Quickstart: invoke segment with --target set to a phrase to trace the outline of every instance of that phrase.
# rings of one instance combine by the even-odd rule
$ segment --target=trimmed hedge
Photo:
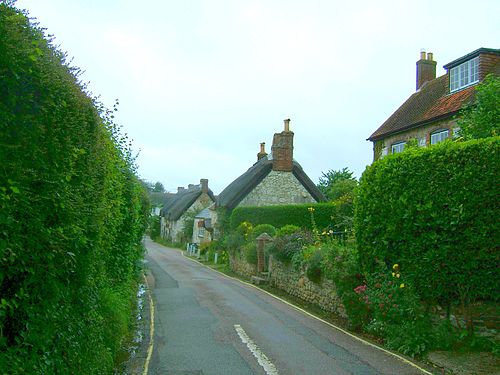
[[[335,212],[335,206],[331,203],[320,203],[318,204],[284,205],[257,207],[238,207],[233,210],[230,217],[230,227],[233,231],[241,223],[245,221],[249,222],[255,226],[261,224],[270,224],[276,228],[280,228],[286,225],[295,225],[301,228],[313,230],[312,225],[310,207],[314,207],[314,217],[318,229],[322,229],[329,228],[332,224],[332,217]]]
[[[143,250],[141,243],[148,214],[147,197],[137,178],[128,143],[112,121],[112,113],[88,96],[78,79],[79,70],[67,65],[64,54],[55,48],[40,29],[18,10],[0,2],[0,308],[0,368],[3,374],[105,374],[113,372],[114,358],[129,327]]]
[[[450,303],[460,301],[464,306],[476,299],[498,300],[500,287],[499,249],[500,241],[499,208],[500,186],[500,137],[486,139],[460,143],[448,141],[429,148],[416,148],[379,160],[367,168],[362,177],[356,201],[355,229],[361,262],[365,272],[372,272],[378,259],[384,261],[388,267],[398,263],[402,273],[426,302]]]

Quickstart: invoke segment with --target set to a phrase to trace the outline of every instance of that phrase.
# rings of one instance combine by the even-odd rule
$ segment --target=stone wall
[[[262,206],[275,205],[292,204],[317,203],[311,195],[291,172],[275,171],[271,171],[239,204],[238,206]]]
[[[324,280],[319,283],[315,283],[309,280],[303,271],[296,271],[290,266],[282,263],[272,258],[272,255],[269,266],[270,272],[269,280],[271,285],[303,300],[316,305],[326,311],[333,312],[343,317],[346,317],[345,310],[337,294],[334,284],[328,280]]]
[[[290,266],[284,264],[274,259],[271,254],[269,262],[269,282],[272,286],[282,290],[305,301],[316,305],[322,309],[329,312],[333,312],[343,317],[346,317],[344,308],[336,292],[335,287],[332,282],[325,280],[318,284],[313,282],[308,279],[304,272],[300,272],[295,270]],[[257,275],[256,266],[246,262],[242,255],[237,254],[234,256],[230,256],[230,265],[233,272],[243,276],[249,277]]]
[[[230,255],[229,258],[230,266],[233,272],[237,274],[242,276],[249,277],[253,276],[257,274],[257,270],[256,265],[249,264],[244,258],[242,254],[237,253],[234,255]]]

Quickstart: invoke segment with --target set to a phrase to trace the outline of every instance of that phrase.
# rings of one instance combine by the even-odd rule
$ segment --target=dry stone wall
[[[315,283],[309,280],[303,271],[296,271],[290,266],[284,264],[274,259],[271,254],[269,262],[269,281],[271,285],[303,300],[316,305],[322,309],[329,312],[333,312],[343,317],[346,317],[345,310],[337,294],[334,284],[328,280],[324,280],[320,283]],[[246,277],[250,277],[257,274],[255,265],[249,264],[241,255],[237,254],[230,257],[230,265],[233,272]]]

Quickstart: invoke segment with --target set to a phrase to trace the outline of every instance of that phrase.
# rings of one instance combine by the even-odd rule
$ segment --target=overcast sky
[[[315,183],[323,172],[349,167],[358,178],[372,159],[372,143],[365,140],[415,91],[415,64],[422,49],[433,53],[438,65],[437,76],[444,74],[443,65],[480,47],[499,48],[500,32],[500,0],[423,0],[417,1],[395,0],[376,1],[296,0],[158,0],[140,2],[136,0],[18,0],[17,7],[25,9],[56,37],[56,43],[74,59],[73,64],[84,70],[83,80],[90,82],[90,90],[110,108],[116,97],[120,102],[117,121],[133,141],[134,149],[140,151],[138,159],[139,173],[143,179],[162,182],[169,192],[208,177],[210,187],[216,194],[250,167],[256,160],[260,142],[265,142],[269,153],[273,134],[283,130],[283,119],[291,118],[290,128],[294,133],[294,156]]]

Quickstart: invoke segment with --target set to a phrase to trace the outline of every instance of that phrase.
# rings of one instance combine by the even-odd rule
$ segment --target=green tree
[[[161,192],[161,193],[165,191],[164,187],[162,183],[158,181],[158,182],[155,183],[152,189],[153,192]]]
[[[463,109],[461,113],[461,118],[458,122],[461,136],[466,140],[490,137],[500,135],[500,78],[490,73],[476,89],[476,97],[474,102]]]
[[[352,195],[354,190],[357,185],[357,181],[352,172],[346,167],[341,170],[329,170],[327,173],[323,172],[319,180],[318,187],[321,192],[330,200],[333,201],[338,199],[346,195]]]

